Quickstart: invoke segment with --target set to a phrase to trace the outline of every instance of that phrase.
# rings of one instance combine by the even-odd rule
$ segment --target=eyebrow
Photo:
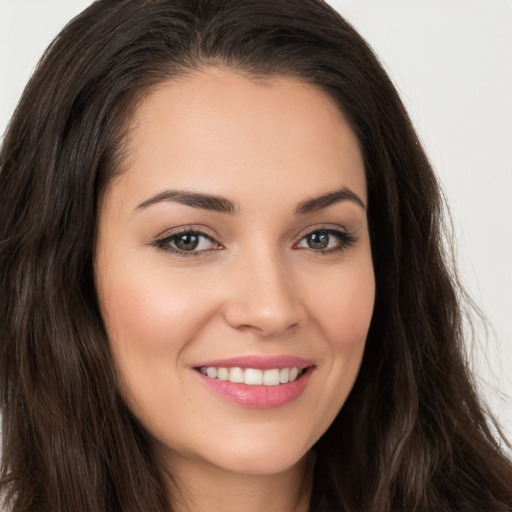
[[[148,207],[161,202],[175,202],[196,208],[222,213],[234,215],[240,210],[233,202],[225,198],[218,196],[198,193],[174,190],[166,190],[150,198],[139,205],[136,210],[148,208]]]
[[[239,206],[230,200],[220,196],[176,190],[166,190],[148,199],[137,206],[136,210],[145,209],[155,204],[162,202],[175,202],[200,209],[233,215],[238,214],[240,210]],[[299,203],[296,209],[296,214],[301,215],[308,214],[323,209],[340,202],[350,201],[358,205],[366,211],[366,206],[359,196],[348,188],[344,187],[340,189]]]
[[[308,214],[328,207],[334,204],[346,201],[350,201],[356,204],[365,210],[366,210],[366,206],[360,197],[348,188],[344,187],[339,190],[327,193],[318,197],[307,200],[302,202],[297,206],[296,211],[297,214]]]

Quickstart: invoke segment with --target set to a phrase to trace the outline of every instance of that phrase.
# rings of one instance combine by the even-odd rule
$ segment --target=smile
[[[304,391],[313,372],[316,368],[315,364],[311,361],[291,356],[264,357],[254,356],[249,356],[216,361],[205,362],[194,367],[195,373],[207,388],[224,401],[244,407],[260,409],[269,409],[283,406],[292,402],[300,397]]]
[[[244,369],[239,367],[234,367],[230,368],[224,367],[213,367],[201,367],[199,370],[202,374],[210,378],[253,386],[261,385],[268,386],[276,386],[295,381],[306,369],[296,367],[286,368],[277,368],[264,370],[255,368],[248,368]]]

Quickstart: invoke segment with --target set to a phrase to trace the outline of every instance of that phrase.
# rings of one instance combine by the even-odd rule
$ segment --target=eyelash
[[[174,254],[180,257],[196,257],[204,255],[204,253],[216,250],[221,250],[221,244],[215,240],[212,236],[200,230],[191,228],[186,228],[174,232],[160,239],[156,240],[154,245],[158,248],[166,252]],[[169,245],[174,241],[174,242],[181,236],[186,236],[184,235],[202,237],[217,245],[218,247],[214,249],[210,249],[195,251],[196,250],[188,251]]]
[[[166,236],[155,241],[154,244],[157,248],[180,257],[196,257],[203,256],[209,252],[223,249],[220,243],[212,236],[200,230],[191,228],[186,228],[174,232]],[[357,241],[354,235],[338,228],[326,227],[320,227],[301,234],[299,241],[292,246],[297,250],[307,250],[316,255],[326,255],[347,250]],[[217,245],[214,249],[192,250],[188,251],[169,245],[176,241],[179,237],[185,235],[205,238],[210,242]],[[309,247],[296,247],[309,236],[320,233],[326,234],[330,237],[335,237],[340,240],[336,247],[324,249],[316,249]]]
[[[353,233],[346,232],[338,228],[328,227],[319,227],[301,234],[299,241],[293,246],[299,250],[307,250],[313,252],[313,254],[323,256],[338,252],[343,252],[349,249],[357,241]],[[339,242],[334,247],[323,249],[315,249],[311,247],[304,247],[299,249],[297,246],[309,236],[321,233],[329,236],[338,238]]]

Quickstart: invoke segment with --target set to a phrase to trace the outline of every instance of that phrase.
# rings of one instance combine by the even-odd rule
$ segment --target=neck
[[[187,460],[174,461],[168,487],[171,498],[172,511],[177,512],[238,512],[242,510],[246,512],[308,512],[312,483],[312,458],[307,455],[294,466],[280,473],[267,475],[233,473],[214,466]]]

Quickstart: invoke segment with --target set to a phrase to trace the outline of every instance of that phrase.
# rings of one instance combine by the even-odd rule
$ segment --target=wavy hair
[[[367,177],[371,241],[376,280],[376,303],[361,369],[352,392],[333,424],[315,445],[316,459],[311,510],[317,512],[511,511],[512,507],[512,466],[478,398],[464,356],[461,305],[462,294],[443,248],[442,198],[434,174],[399,97],[369,46],[343,18],[321,0],[98,0],[67,25],[46,52],[27,87],[11,121],[1,149],[0,188],[0,368],[3,449],[0,493],[13,512],[123,511],[169,512],[163,473],[149,447],[148,436],[117,393],[115,367],[99,308],[94,282],[93,257],[99,198],[122,162],[127,123],[142,98],[157,84],[205,66],[221,66],[249,77],[287,76],[315,85],[335,101],[359,140]]]

